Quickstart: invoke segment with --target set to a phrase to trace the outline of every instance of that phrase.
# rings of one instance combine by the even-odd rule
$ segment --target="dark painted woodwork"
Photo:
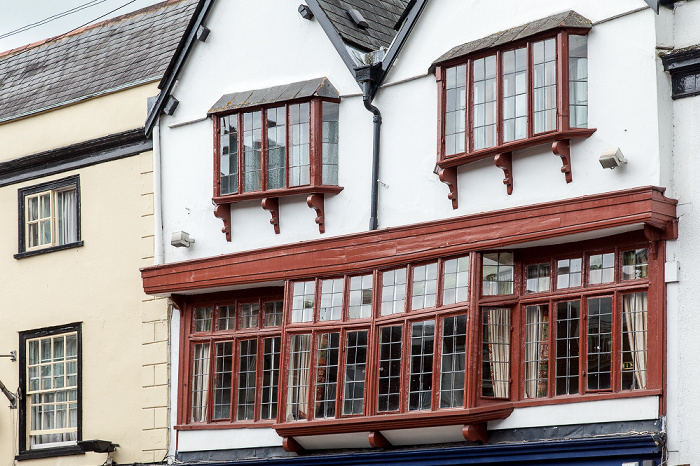
[[[224,224],[224,226],[221,231],[224,233],[227,241],[231,243],[231,206],[228,204],[218,204],[214,209],[214,216],[222,220]]]
[[[507,188],[507,194],[511,195],[513,191],[513,180],[512,157],[512,152],[506,152],[504,153],[497,154],[494,158],[495,165],[499,168],[503,170],[505,176],[503,182]]]
[[[439,168],[438,171],[439,180],[447,185],[449,190],[448,199],[451,200],[453,210],[458,208],[458,192],[457,171],[457,167],[450,167],[446,168]]]
[[[484,249],[505,248],[516,244],[617,227],[651,225],[663,231],[662,240],[677,238],[676,201],[665,197],[663,188],[643,187],[466,216],[431,222],[316,240],[144,268],[141,271],[145,292],[149,294],[165,294],[201,291],[207,288],[240,285],[266,281],[312,278],[325,275],[338,275],[440,257]]]
[[[273,227],[276,234],[280,234],[279,217],[279,205],[278,198],[271,197],[263,198],[261,204],[263,209],[269,211],[271,215],[271,219],[270,222]]]
[[[295,453],[298,455],[305,455],[306,451],[294,438],[290,436],[285,436],[287,437],[283,437],[283,447],[286,452]]]
[[[476,443],[480,445],[487,444],[488,440],[487,432],[486,423],[479,423],[477,424],[467,424],[463,426],[462,433],[466,441]]]
[[[319,193],[315,193],[308,196],[306,201],[308,206],[314,210],[316,214],[315,223],[318,224],[319,230],[321,234],[325,233],[325,220],[324,199],[324,195]]]
[[[369,443],[371,447],[376,448],[382,448],[387,449],[392,447],[392,444],[378,431],[371,431],[369,434]]]
[[[567,183],[571,183],[572,181],[571,159],[570,152],[570,139],[565,139],[563,140],[558,140],[552,143],[552,152],[556,155],[560,157],[562,161],[562,165],[561,172],[565,174],[565,178]]]

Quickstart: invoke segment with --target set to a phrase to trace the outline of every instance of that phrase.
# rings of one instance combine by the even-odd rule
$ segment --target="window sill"
[[[76,445],[69,445],[71,446],[49,448],[30,450],[20,452],[15,458],[17,461],[36,459],[55,457],[78,455],[82,455],[85,453]]]
[[[513,403],[506,402],[495,407],[491,406],[466,409],[446,410],[427,412],[416,412],[400,414],[393,414],[335,419],[325,419],[321,420],[286,422],[274,424],[274,428],[281,437],[288,437],[331,434],[337,434],[397,429],[432,427],[461,424],[475,424],[489,421],[506,419],[513,412]]]
[[[226,241],[231,242],[231,214],[230,210],[231,204],[251,200],[262,200],[262,208],[270,212],[271,217],[270,223],[273,227],[276,234],[280,234],[279,213],[279,198],[294,195],[307,195],[306,201],[308,206],[316,211],[315,221],[319,227],[319,231],[322,235],[325,231],[324,194],[337,194],[342,191],[344,187],[329,185],[307,185],[296,187],[227,195],[214,197],[213,201],[216,206],[213,214],[224,222],[224,226],[221,231],[226,235]]]
[[[71,243],[63,245],[39,249],[29,251],[25,251],[12,255],[16,259],[22,259],[28,257],[49,253],[57,251],[76,248],[84,245],[83,241],[79,241],[77,242]]]
[[[251,429],[266,428],[272,428],[274,424],[274,420],[263,420],[258,422],[248,421],[231,422],[227,421],[220,421],[208,423],[184,424],[174,426],[174,430],[183,431],[209,430],[224,429],[242,429],[247,428]]]

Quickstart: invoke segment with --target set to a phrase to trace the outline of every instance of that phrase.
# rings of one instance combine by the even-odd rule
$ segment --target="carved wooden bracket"
[[[513,182],[512,159],[512,152],[506,152],[498,154],[494,157],[494,161],[496,166],[504,171],[505,178],[504,178],[503,182],[507,187],[507,194],[511,195],[513,191]]]
[[[649,252],[653,260],[657,258],[658,250],[658,242],[662,239],[663,235],[663,231],[655,227],[645,223],[644,228],[644,232],[645,238],[650,242]]]
[[[562,165],[561,172],[565,174],[567,184],[572,182],[571,160],[570,155],[570,139],[563,139],[565,140],[554,141],[552,144],[552,150],[555,155],[561,157],[563,166]]]
[[[324,195],[319,193],[311,194],[307,197],[307,205],[311,208],[315,210],[317,215],[315,221],[319,226],[319,231],[322,235],[325,231],[324,202]]]
[[[222,220],[224,224],[224,226],[221,231],[226,234],[226,240],[231,243],[231,209],[230,204],[218,204],[214,210],[214,216]]]
[[[371,431],[369,434],[369,441],[370,445],[374,448],[391,448],[392,444],[378,431]]]
[[[185,308],[185,301],[184,296],[177,294],[171,294],[170,299],[173,305],[178,308],[181,312],[183,312]]]
[[[440,181],[448,185],[449,190],[448,199],[452,200],[452,205],[453,209],[458,209],[458,195],[457,172],[457,167],[450,167],[448,168],[442,168],[438,170],[438,174]]]
[[[278,198],[273,197],[269,198],[262,198],[262,208],[270,212],[272,217],[270,221],[274,228],[275,233],[278,234],[280,233],[279,220],[279,203]]]
[[[283,447],[285,451],[295,453],[298,455],[304,455],[307,451],[292,437],[283,437]]]
[[[462,432],[464,437],[466,441],[474,442],[481,445],[486,444],[488,439],[487,434],[486,423],[480,423],[476,424],[467,424],[463,426]]]

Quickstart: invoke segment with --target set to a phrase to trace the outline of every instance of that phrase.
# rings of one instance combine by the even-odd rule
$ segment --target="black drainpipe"
[[[375,83],[379,82],[379,76],[381,72],[381,66],[373,65],[367,65],[355,69],[357,81],[362,85],[363,93],[363,102],[366,109],[373,113],[374,130],[373,141],[372,180],[370,215],[369,230],[376,230],[378,226],[377,209],[378,211],[378,187],[379,183],[378,176],[379,161],[380,141],[380,129],[382,120],[380,111],[376,106],[372,105],[372,91]]]

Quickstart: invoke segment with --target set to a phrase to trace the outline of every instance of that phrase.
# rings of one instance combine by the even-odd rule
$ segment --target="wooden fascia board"
[[[334,275],[397,265],[409,262],[477,250],[509,247],[517,244],[612,228],[647,224],[664,231],[663,240],[676,237],[676,201],[665,197],[661,188],[644,187],[460,217],[450,219],[280,246],[140,269],[146,294],[165,294],[289,279],[302,279],[325,275]]]

